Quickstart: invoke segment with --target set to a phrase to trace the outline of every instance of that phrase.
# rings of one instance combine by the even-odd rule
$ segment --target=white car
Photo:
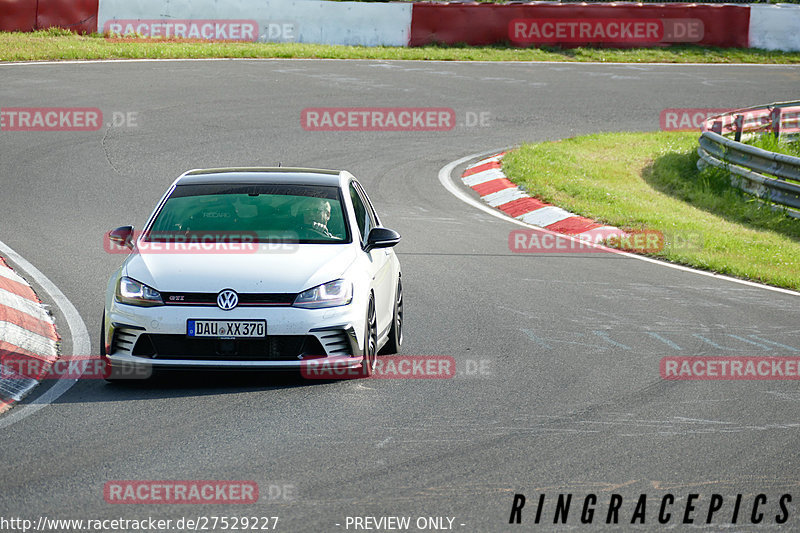
[[[127,225],[107,233],[108,242],[130,254],[108,282],[101,336],[101,352],[113,371],[136,368],[249,369],[302,370],[304,363],[324,359],[369,377],[374,370],[378,351],[397,353],[403,340],[403,297],[400,264],[392,248],[400,241],[400,234],[383,226],[367,195],[353,175],[345,171],[277,167],[191,170],[178,177],[162,198],[140,234]]]

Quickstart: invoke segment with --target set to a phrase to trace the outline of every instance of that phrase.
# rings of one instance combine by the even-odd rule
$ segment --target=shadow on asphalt
[[[182,370],[174,371],[162,371],[147,379],[139,379],[123,380],[110,383],[103,380],[86,380],[85,383],[91,384],[94,391],[92,395],[82,394],[80,389],[69,391],[52,403],[83,403],[125,401],[164,398],[215,396],[252,392],[306,388],[341,382],[343,380],[326,380],[306,379],[297,373],[287,372],[254,372],[250,371],[194,372]]]

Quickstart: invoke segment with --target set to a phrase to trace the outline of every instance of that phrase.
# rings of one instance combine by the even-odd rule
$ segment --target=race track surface
[[[170,182],[188,168],[282,164],[349,169],[363,182],[385,224],[404,236],[397,250],[403,269],[406,304],[406,354],[454,356],[459,372],[453,379],[314,382],[272,376],[181,376],[147,385],[113,386],[101,381],[80,381],[52,404],[0,430],[0,515],[34,518],[172,518],[203,515],[280,516],[278,531],[345,531],[347,516],[451,517],[456,531],[506,531],[514,493],[529,497],[520,531],[533,528],[535,497],[547,494],[542,530],[551,527],[557,493],[600,496],[593,527],[602,527],[610,494],[625,497],[620,519],[627,524],[640,493],[650,498],[645,529],[662,530],[655,517],[661,496],[670,491],[680,500],[699,492],[698,508],[705,510],[712,493],[723,494],[728,516],[736,494],[744,494],[741,523],[759,492],[768,495],[764,520],[774,529],[778,495],[797,492],[799,436],[797,381],[669,382],[659,378],[659,360],[674,355],[800,355],[800,301],[797,297],[615,255],[513,254],[507,236],[517,226],[481,212],[453,197],[436,179],[440,167],[464,156],[518,144],[604,131],[656,131],[662,108],[739,107],[797,98],[800,67],[453,63],[287,60],[0,65],[0,107],[98,107],[109,122],[113,112],[136,112],[136,125],[89,132],[0,132],[0,238],[50,278],[80,311],[97,354],[105,282],[123,257],[103,252],[103,232],[130,223],[140,227]],[[102,497],[107,480],[256,480],[262,490],[255,505],[109,505]],[[310,132],[301,128],[300,113],[308,107],[405,107],[452,107],[460,124],[448,132]],[[468,113],[486,113],[487,126],[467,126]],[[795,496],[787,529],[800,527]],[[1,422],[50,386],[45,383]],[[580,509],[574,507],[568,524],[578,527]],[[63,318],[55,314],[60,333],[69,337]],[[292,488],[279,496],[270,486]],[[467,374],[482,363],[487,372]]]

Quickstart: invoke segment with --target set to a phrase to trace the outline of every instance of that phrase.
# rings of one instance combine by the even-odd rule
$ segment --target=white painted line
[[[528,197],[528,195],[517,187],[510,187],[482,197],[482,200],[491,206],[496,207],[510,202],[520,198]]]
[[[5,306],[26,314],[36,319],[44,321],[49,323],[53,323],[53,319],[47,312],[45,308],[39,303],[38,303],[0,288],[0,307]]]
[[[463,190],[459,188],[453,180],[452,171],[458,166],[466,162],[486,155],[509,150],[515,147],[508,147],[504,149],[498,149],[464,156],[443,166],[438,173],[438,178],[443,187],[460,200],[488,214],[511,223],[553,235],[558,235],[564,238],[586,243],[574,237],[531,225],[513,218],[498,210],[492,208],[480,201],[466,194]],[[673,264],[658,260],[605,247],[590,242],[583,245],[594,246],[615,254],[669,268],[752,287],[794,296],[800,296],[800,292],[761,284],[714,273],[696,270],[689,267]]]
[[[91,355],[91,343],[86,326],[76,308],[58,288],[42,272],[0,240],[0,252],[21,270],[29,276],[46,292],[49,297],[61,311],[65,317],[72,341],[72,347],[71,354],[76,355]],[[0,429],[5,428],[28,417],[57,399],[66,392],[76,383],[78,379],[62,379],[41,395],[29,403],[15,408],[5,416],[0,417]]]
[[[490,169],[485,171],[479,172],[469,176],[462,178],[462,180],[467,186],[472,187],[476,185],[497,179],[506,178],[505,174],[499,169]]]
[[[57,354],[56,341],[40,335],[12,323],[0,320],[0,339],[17,347],[27,351],[48,356],[52,356]]]
[[[517,217],[516,218],[530,224],[542,227],[545,227],[557,222],[577,215],[558,207],[550,205],[538,209],[524,214]]]

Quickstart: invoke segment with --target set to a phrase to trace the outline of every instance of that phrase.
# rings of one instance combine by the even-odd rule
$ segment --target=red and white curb
[[[18,361],[27,358],[32,358],[41,361],[40,368],[45,368],[57,359],[57,343],[60,339],[57,333],[53,319],[27,282],[13,270],[0,257],[0,413],[10,408],[13,403],[22,399],[38,383],[35,379],[17,374],[13,369],[5,365],[2,360]]]
[[[595,221],[572,213],[563,209],[530,196],[527,192],[510,181],[503,172],[501,162],[505,152],[475,162],[462,173],[462,182],[477,192],[484,202],[523,222],[552,231],[595,242],[599,239],[605,239],[612,235],[627,235],[624,231],[612,226],[604,225]]]

